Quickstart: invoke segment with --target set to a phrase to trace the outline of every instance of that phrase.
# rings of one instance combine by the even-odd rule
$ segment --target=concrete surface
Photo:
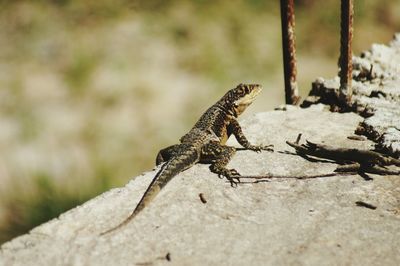
[[[367,181],[359,176],[340,176],[304,180],[290,179],[276,179],[258,183],[244,183],[233,189],[228,182],[209,172],[208,165],[197,165],[176,177],[166,186],[153,203],[124,228],[112,234],[100,237],[99,233],[118,224],[130,214],[157,170],[147,172],[135,178],[124,187],[111,190],[45,224],[34,229],[28,234],[17,238],[3,245],[0,254],[0,265],[229,265],[400,265],[400,176],[371,176],[374,180]],[[328,173],[336,169],[336,164],[325,162],[311,162],[292,154],[293,149],[285,144],[285,140],[295,140],[298,133],[303,133],[303,138],[336,146],[367,148],[373,147],[372,141],[358,141],[347,139],[363,119],[354,113],[343,114],[327,112],[321,104],[305,109],[290,108],[286,111],[277,111],[255,114],[243,122],[245,132],[254,144],[275,144],[275,153],[263,152],[239,151],[229,165],[244,175],[258,175],[269,173],[280,175]],[[355,201],[363,201],[377,206],[375,210],[355,205]],[[201,192],[208,203],[202,203],[199,197]],[[236,141],[230,139],[229,144],[237,146]]]
[[[368,137],[376,143],[375,148],[380,151],[396,157],[400,157],[400,33],[397,33],[388,45],[380,44],[373,44],[370,50],[363,52],[361,56],[357,57],[353,56],[353,79],[352,86],[353,90],[352,103],[356,112],[365,117],[358,127],[357,132]],[[323,103],[331,105],[332,109],[338,109],[334,99],[339,89],[340,83],[339,76],[332,79],[326,79],[320,78],[315,81],[308,97],[302,104],[304,106],[317,103]]]

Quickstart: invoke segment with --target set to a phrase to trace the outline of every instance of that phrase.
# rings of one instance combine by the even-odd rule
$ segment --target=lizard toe
[[[239,182],[240,184],[240,179],[237,177],[227,177],[228,181],[230,182],[231,186],[232,187],[236,188],[238,184]]]
[[[270,144],[272,145],[263,146],[262,150],[263,148],[263,150],[273,152],[274,150],[274,145]]]

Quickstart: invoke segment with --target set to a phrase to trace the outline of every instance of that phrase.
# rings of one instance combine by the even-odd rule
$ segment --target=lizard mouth
[[[260,85],[254,85],[254,86],[251,92],[235,102],[235,105],[239,106],[240,105],[245,105],[247,106],[251,104],[257,96],[261,93],[262,89],[262,86]]]

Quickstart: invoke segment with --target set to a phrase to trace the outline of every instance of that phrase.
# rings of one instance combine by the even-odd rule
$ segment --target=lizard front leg
[[[230,123],[228,127],[228,131],[233,134],[238,141],[244,148],[258,152],[262,150],[273,151],[273,145],[261,146],[263,145],[252,145],[247,139],[243,133],[243,132],[240,125],[237,120],[233,119]]]
[[[233,147],[228,146],[224,146],[216,142],[211,142],[205,146],[202,150],[200,160],[201,163],[211,163],[210,168],[211,172],[218,174],[220,176],[226,177],[233,187],[237,186],[237,183],[240,182],[240,174],[234,169],[230,169],[226,168],[226,166],[237,150]]]

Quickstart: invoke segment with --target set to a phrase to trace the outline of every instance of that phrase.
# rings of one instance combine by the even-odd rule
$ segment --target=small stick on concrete
[[[199,193],[199,197],[202,203],[205,204],[207,203],[207,200],[205,198],[203,193]]]
[[[285,98],[286,104],[297,105],[300,101],[298,90],[297,79],[297,74],[295,40],[295,25],[294,4],[294,0],[280,0],[281,12],[282,39],[283,59],[284,70],[285,90]]]
[[[296,139],[295,144],[298,144],[302,136],[302,133],[299,133]]]
[[[343,173],[335,172],[333,173],[324,174],[306,175],[277,175],[269,174],[257,176],[240,176],[240,179],[273,179],[277,178],[282,179],[312,179],[319,178],[330,177],[334,176],[343,175]]]
[[[359,141],[365,141],[366,139],[366,137],[357,135],[350,135],[352,136],[347,136],[347,139]]]
[[[364,207],[375,210],[377,207],[369,203],[368,203],[361,201],[357,201],[355,202],[357,206]]]

